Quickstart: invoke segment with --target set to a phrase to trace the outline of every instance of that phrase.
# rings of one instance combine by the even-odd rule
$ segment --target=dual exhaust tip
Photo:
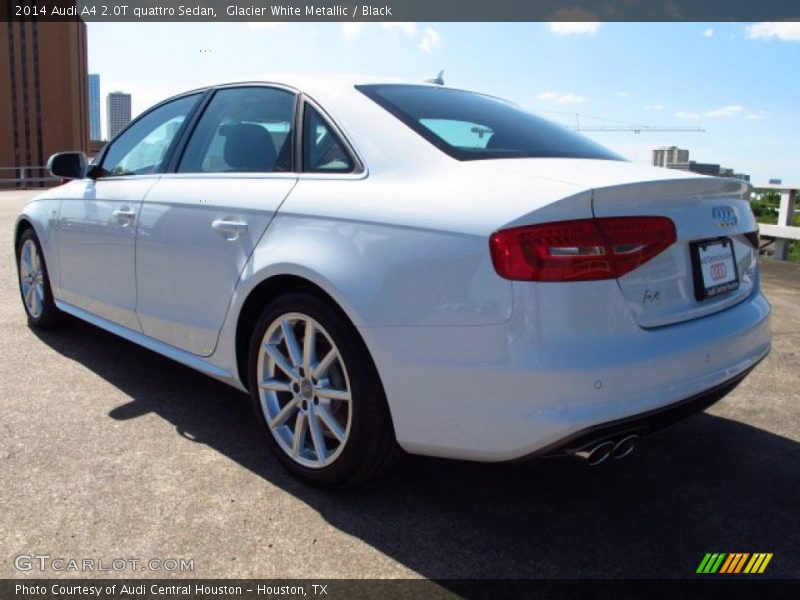
[[[600,464],[611,458],[619,459],[624,458],[632,454],[638,443],[639,435],[629,435],[617,441],[607,440],[594,445],[589,446],[575,452],[573,455],[587,462],[591,466],[595,466]]]

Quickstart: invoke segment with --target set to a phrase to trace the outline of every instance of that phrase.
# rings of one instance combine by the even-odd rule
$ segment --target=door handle
[[[123,206],[116,210],[111,214],[116,218],[121,221],[131,221],[135,216],[135,212],[131,210],[128,206]]]
[[[213,229],[225,235],[226,239],[230,241],[234,241],[238,239],[241,234],[247,229],[247,223],[242,221],[233,220],[232,218],[214,220],[211,225]]]

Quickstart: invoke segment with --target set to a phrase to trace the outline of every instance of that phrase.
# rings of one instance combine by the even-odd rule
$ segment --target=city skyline
[[[681,148],[674,146],[666,146],[653,149],[651,165],[658,167],[669,168],[689,171],[695,173],[716,176],[737,178],[750,181],[750,175],[740,172],[733,168],[724,166],[717,163],[704,163],[690,159],[690,153],[689,149]]]
[[[702,126],[706,133],[585,133],[589,136],[635,162],[649,164],[653,148],[667,146],[689,147],[700,160],[729,165],[752,176],[755,184],[776,177],[800,183],[800,115],[796,108],[800,92],[800,82],[783,76],[792,72],[800,60],[800,23],[781,23],[771,27],[741,23],[254,23],[151,24],[148,45],[140,45],[141,26],[134,23],[89,23],[89,71],[102,74],[108,89],[124,89],[133,94],[132,116],[170,95],[210,84],[276,76],[288,72],[357,73],[420,81],[444,70],[446,84],[502,96],[548,118],[574,127],[578,112],[581,125],[626,124]]]

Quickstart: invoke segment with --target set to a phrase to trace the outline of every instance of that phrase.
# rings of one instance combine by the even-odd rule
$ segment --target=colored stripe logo
[[[773,553],[706,553],[696,571],[699,574],[759,574],[764,573],[767,566],[773,557]]]

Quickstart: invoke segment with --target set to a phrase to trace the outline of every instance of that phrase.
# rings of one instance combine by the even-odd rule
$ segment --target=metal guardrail
[[[20,167],[0,167],[0,186],[13,186],[18,189],[27,189],[30,187],[43,187],[55,185],[61,182],[61,179],[50,175],[46,166],[22,166]],[[11,171],[12,176],[7,178],[4,174]]]
[[[760,236],[774,238],[775,249],[774,258],[778,260],[787,260],[792,241],[800,240],[800,227],[793,225],[796,205],[797,193],[800,186],[794,186],[769,184],[755,187],[753,192],[770,191],[779,191],[781,198],[778,213],[777,225],[759,223]]]

